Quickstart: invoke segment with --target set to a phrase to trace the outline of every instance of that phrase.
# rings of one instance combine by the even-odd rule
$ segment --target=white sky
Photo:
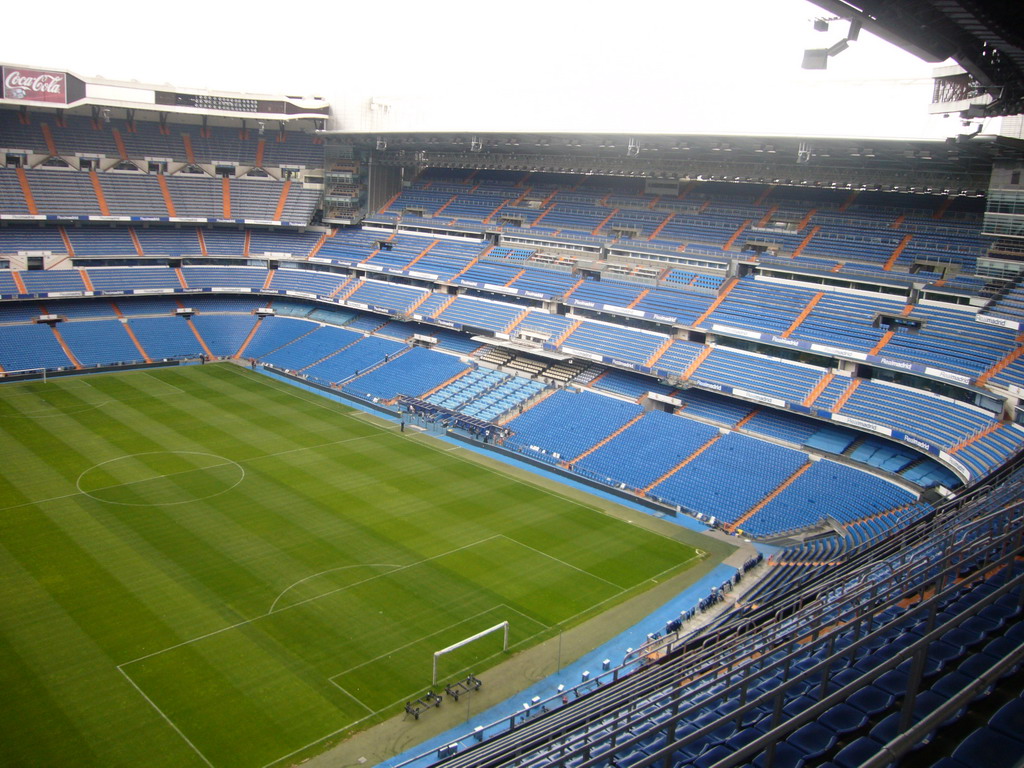
[[[810,20],[827,14],[806,0],[595,0],[520,0],[498,3],[475,0],[395,0],[286,3],[251,0],[245,3],[177,0],[171,5],[144,2],[47,0],[45,33],[6,35],[0,58],[10,62],[72,71],[82,75],[197,88],[325,96],[336,105],[346,128],[418,130],[549,130],[911,137],[942,137],[964,131],[959,119],[928,116],[932,66],[868,34],[829,62],[828,71],[804,71],[800,67],[804,48],[826,48],[845,36],[849,24],[835,21],[827,33],[813,32]],[[365,108],[370,98],[391,104],[392,124],[372,124]]]

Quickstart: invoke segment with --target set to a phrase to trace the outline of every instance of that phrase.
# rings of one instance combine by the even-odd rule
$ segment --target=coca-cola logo
[[[13,69],[4,67],[3,72],[4,91],[3,95],[5,99],[10,99],[66,103],[66,74],[59,72],[54,72],[26,69]]]

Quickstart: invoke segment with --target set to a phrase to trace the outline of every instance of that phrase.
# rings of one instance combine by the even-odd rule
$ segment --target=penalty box
[[[266,765],[342,732],[406,700],[430,686],[434,652],[508,620],[510,649],[523,645],[576,611],[543,622],[509,606],[520,591],[510,584],[508,602],[494,604],[496,583],[474,584],[461,577],[477,563],[495,563],[517,554],[516,570],[537,572],[539,579],[552,579],[551,567],[571,575],[574,570],[501,535],[325,593],[127,662],[119,667],[148,702],[214,765],[236,764],[239,752],[260,755],[254,766]],[[499,660],[503,643],[497,635],[493,646],[465,645],[470,670],[479,673],[489,655],[491,664]],[[453,668],[442,673],[452,678],[461,670]],[[344,659],[366,660],[348,667]]]

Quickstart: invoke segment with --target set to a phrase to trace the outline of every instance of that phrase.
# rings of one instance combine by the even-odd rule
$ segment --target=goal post
[[[500,623],[435,652],[433,655],[432,686],[436,686],[438,675],[438,664],[439,658],[445,655],[480,639],[490,634],[503,630],[504,635],[502,651],[507,651],[509,646],[509,621],[506,620]]]

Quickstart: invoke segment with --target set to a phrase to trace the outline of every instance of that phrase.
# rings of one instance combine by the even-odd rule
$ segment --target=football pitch
[[[433,652],[508,620],[510,651],[497,632],[441,658],[441,678],[453,679],[484,670],[700,563],[706,554],[681,540],[633,524],[525,476],[461,456],[465,451],[375,419],[309,392],[232,365],[206,365],[3,384],[0,392],[0,765],[201,766],[255,768],[292,763],[353,732],[401,712],[403,704],[429,687]]]

